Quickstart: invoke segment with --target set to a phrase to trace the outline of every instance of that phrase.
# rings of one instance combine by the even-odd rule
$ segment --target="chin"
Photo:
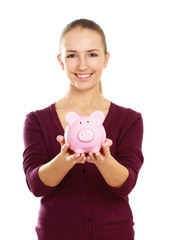
[[[98,85],[99,87],[99,83],[97,84],[98,83],[94,84],[84,83],[79,83],[81,84],[77,83],[79,84],[74,85],[74,87],[81,91],[87,91],[97,87]]]

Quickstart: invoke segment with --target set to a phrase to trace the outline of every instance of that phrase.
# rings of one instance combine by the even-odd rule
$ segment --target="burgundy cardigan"
[[[60,150],[60,145],[56,140],[57,135],[64,135],[64,131],[57,114],[54,104],[44,109],[29,113],[26,117],[24,128],[24,139],[25,149],[23,155],[23,166],[28,186],[31,192],[37,197],[41,197],[41,203],[36,231],[39,240],[87,240],[91,239],[102,240],[134,240],[134,225],[132,213],[129,204],[128,195],[134,187],[138,178],[138,174],[143,162],[142,148],[143,128],[143,123],[141,114],[127,108],[124,108],[113,103],[111,103],[109,111],[105,119],[103,124],[106,130],[107,138],[112,139],[113,143],[110,150],[112,155],[115,159],[129,170],[129,176],[123,185],[119,188],[115,188],[108,185],[95,165],[91,163],[77,164],[71,169],[60,183],[55,187],[49,187],[43,184],[38,175],[38,168],[49,161],[59,154]]]

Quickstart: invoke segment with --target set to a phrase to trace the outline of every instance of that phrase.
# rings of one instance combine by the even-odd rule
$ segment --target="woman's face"
[[[102,71],[107,65],[109,58],[109,53],[105,54],[104,51],[104,46],[100,35],[95,31],[87,29],[83,29],[78,27],[65,34],[62,40],[61,47],[61,55],[58,56],[58,59],[63,69],[66,73],[72,85],[81,90],[86,90],[91,88],[97,85],[101,79]]]

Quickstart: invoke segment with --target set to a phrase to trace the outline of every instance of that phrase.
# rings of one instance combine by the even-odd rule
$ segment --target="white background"
[[[185,65],[185,8],[182,1],[160,0],[105,1],[97,0],[90,1],[84,0],[73,1],[45,0],[6,0],[0,2],[0,93],[1,115],[0,132],[1,136],[0,183],[0,213],[1,223],[0,238],[4,240],[10,239],[31,240],[36,239],[34,228],[36,224],[39,205],[39,199],[34,197],[27,188],[22,167],[22,157],[23,147],[22,132],[23,124],[26,114],[34,110],[46,107],[63,96],[67,88],[67,80],[56,59],[60,34],[65,25],[76,18],[88,18],[97,22],[104,30],[107,37],[108,50],[112,53],[109,64],[102,77],[104,93],[105,97],[120,105],[132,108],[142,113],[144,121],[144,133],[143,150],[145,158],[145,162],[139,176],[138,182],[130,197],[130,203],[134,214],[136,235],[136,240],[164,240],[185,239],[184,227],[185,219],[185,187],[184,168],[185,156],[184,152],[185,134],[185,99],[184,95]]]

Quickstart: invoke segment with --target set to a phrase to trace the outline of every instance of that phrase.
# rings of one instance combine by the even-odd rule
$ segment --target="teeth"
[[[85,74],[81,75],[76,75],[80,78],[87,78],[91,76],[91,74]]]

